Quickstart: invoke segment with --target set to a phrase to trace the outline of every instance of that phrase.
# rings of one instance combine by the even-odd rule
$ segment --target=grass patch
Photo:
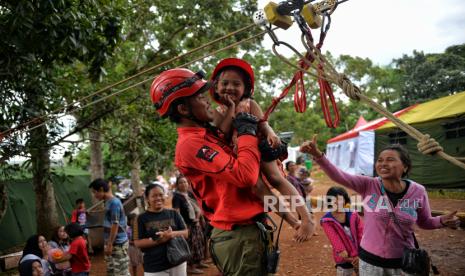
[[[315,179],[319,179],[324,178],[329,179],[326,175],[322,170],[315,170],[311,172],[311,177]]]
[[[429,198],[436,199],[450,199],[465,200],[465,191],[463,190],[452,190],[434,189],[430,189],[429,188],[428,193]]]

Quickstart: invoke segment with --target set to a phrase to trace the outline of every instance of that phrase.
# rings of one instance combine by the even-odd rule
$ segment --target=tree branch
[[[52,147],[59,144],[65,140],[66,138],[87,128],[96,121],[100,120],[101,119],[110,113],[111,113],[123,107],[123,105],[115,106],[117,105],[111,105],[111,108],[105,110],[99,113],[94,117],[77,126],[67,134],[56,140],[50,144],[48,146]],[[131,104],[140,98],[142,96],[138,96],[133,99],[126,104]]]
[[[164,51],[169,42],[173,40],[175,37],[176,36],[187,28],[193,24],[191,23],[187,23],[187,24],[178,28],[178,29],[171,33],[171,36],[166,40],[162,43],[160,43],[160,46],[158,50],[154,52],[154,53],[150,59],[146,63],[146,65],[145,65],[140,68],[139,68],[135,70],[139,71],[143,70],[149,67],[154,61],[158,55],[160,53]]]

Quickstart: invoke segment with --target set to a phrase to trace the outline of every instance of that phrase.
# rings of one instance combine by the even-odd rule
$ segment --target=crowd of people
[[[151,98],[160,116],[168,118],[176,124],[178,136],[174,161],[180,175],[169,177],[174,189],[160,179],[146,187],[144,193],[147,208],[142,214],[126,216],[122,203],[113,193],[108,182],[98,178],[88,185],[95,198],[106,202],[103,224],[105,260],[108,275],[135,275],[141,265],[146,276],[202,274],[207,259],[211,259],[222,275],[265,275],[272,270],[273,255],[272,222],[263,203],[266,196],[284,195],[296,198],[298,203],[303,203],[313,188],[309,167],[301,159],[285,163],[286,173],[281,162],[287,158],[287,145],[274,132],[263,116],[260,106],[253,100],[254,86],[254,73],[252,67],[243,59],[230,58],[220,61],[208,82],[202,72],[195,73],[187,69],[179,68],[164,71],[154,79],[150,91]],[[402,269],[402,251],[406,248],[414,248],[413,228],[415,224],[425,229],[434,229],[442,227],[456,227],[458,220],[453,213],[437,217],[431,216],[427,194],[423,186],[406,178],[412,166],[408,154],[401,146],[392,145],[382,150],[376,161],[377,177],[357,176],[345,173],[330,163],[318,148],[315,138],[301,144],[301,152],[310,155],[332,180],[355,191],[364,197],[372,197],[368,201],[363,219],[355,212],[347,211],[350,200],[346,190],[339,186],[330,187],[326,198],[334,198],[332,204],[345,206],[328,212],[321,218],[320,223],[332,246],[337,275],[351,275],[356,271],[361,275],[410,275]],[[90,263],[86,248],[85,207],[82,200],[78,200],[71,224],[58,227],[48,243],[44,236],[34,235],[28,240],[19,265],[20,275],[89,275]],[[305,242],[313,236],[315,229],[313,214],[305,204],[296,204],[294,212],[277,212],[295,230],[294,237],[297,242]],[[433,138],[422,143],[429,154],[437,145]],[[385,199],[390,207],[372,211],[381,199]],[[208,91],[218,107],[213,110],[209,98],[204,94]],[[167,194],[172,198],[171,208],[167,208]]]

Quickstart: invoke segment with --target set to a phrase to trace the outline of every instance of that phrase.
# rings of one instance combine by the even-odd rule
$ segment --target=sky
[[[369,58],[377,65],[387,65],[395,58],[400,58],[404,54],[411,55],[414,50],[422,51],[426,53],[441,53],[449,46],[465,43],[465,0],[460,0],[364,0],[350,0],[339,5],[332,16],[332,23],[322,50],[329,50],[335,57],[344,54],[365,58]],[[304,52],[304,48],[300,46],[300,30],[294,25],[287,30],[280,30],[276,33],[279,39],[300,47],[299,50]],[[271,49],[272,42],[268,35],[263,42],[264,47]],[[262,8],[270,1],[258,0],[258,7]],[[313,30],[314,37],[318,37],[319,30]],[[286,54],[285,49],[278,48],[280,52]],[[280,0],[274,0],[278,4]]]

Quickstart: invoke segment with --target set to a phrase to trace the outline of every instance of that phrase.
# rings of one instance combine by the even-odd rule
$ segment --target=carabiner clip
[[[271,24],[270,24],[266,26],[265,27],[266,31],[272,40],[275,45],[279,45],[280,43],[280,42],[277,37],[272,28],[271,29]]]
[[[330,28],[331,22],[331,18],[329,13],[328,12],[324,12],[322,15],[323,19],[322,17],[321,33],[322,33],[326,34]],[[326,20],[327,17],[327,23],[325,22]]]

